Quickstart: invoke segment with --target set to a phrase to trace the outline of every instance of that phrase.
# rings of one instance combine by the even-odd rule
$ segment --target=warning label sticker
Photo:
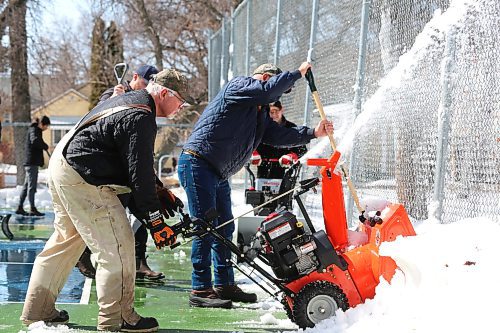
[[[283,224],[273,229],[269,232],[269,235],[271,239],[274,239],[290,231],[291,231],[291,227],[288,222]]]

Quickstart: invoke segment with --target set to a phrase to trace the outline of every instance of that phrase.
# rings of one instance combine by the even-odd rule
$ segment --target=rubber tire
[[[283,306],[288,318],[293,322],[295,322],[295,321],[292,310],[289,305],[286,299],[286,297],[284,294],[281,299],[281,303]]]
[[[349,307],[347,297],[340,287],[336,286],[336,285],[326,281],[317,281],[308,284],[301,289],[294,299],[293,310],[293,315],[295,322],[300,328],[304,329],[308,327],[314,327],[316,323],[312,321],[307,312],[307,309],[310,301],[317,296],[326,296],[331,297],[338,307],[344,311],[346,311]]]

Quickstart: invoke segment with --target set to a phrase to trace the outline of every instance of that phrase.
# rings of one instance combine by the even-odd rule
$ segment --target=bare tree
[[[174,67],[188,76],[191,80],[190,90],[193,97],[199,102],[207,99],[207,80],[208,76],[207,61],[207,42],[210,30],[218,29],[223,17],[229,15],[234,2],[230,0],[195,1],[183,0],[153,1],[143,0],[102,0],[103,3],[114,4],[113,8],[118,8],[116,14],[121,15],[125,14],[127,19],[124,28],[126,49],[132,49],[132,58],[145,60],[152,57],[157,68]]]
[[[27,42],[26,19],[27,6],[25,1],[18,1],[11,8],[11,12],[9,16],[9,32],[10,48],[9,52],[10,58],[11,76],[17,79],[11,80],[12,98],[12,118],[14,122],[30,122],[30,107],[29,80],[27,64]],[[15,127],[14,131],[15,153],[17,169],[17,181],[18,185],[22,184],[24,177],[24,170],[23,165],[25,157],[25,146],[27,127]]]

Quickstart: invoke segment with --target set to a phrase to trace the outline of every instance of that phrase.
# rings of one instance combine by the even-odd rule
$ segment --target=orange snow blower
[[[312,327],[321,321],[335,315],[337,309],[347,310],[375,296],[375,289],[382,277],[390,282],[397,267],[393,258],[379,255],[379,247],[383,242],[392,241],[397,237],[415,235],[413,227],[402,204],[388,204],[375,213],[361,212],[360,219],[362,223],[360,232],[366,236],[364,243],[355,245],[349,243],[348,232],[341,173],[336,169],[341,154],[335,150],[329,159],[308,159],[308,166],[321,166],[321,177],[303,180],[295,187],[252,209],[257,210],[270,202],[291,194],[298,205],[304,218],[305,224],[298,220],[294,214],[286,207],[279,207],[262,221],[255,235],[252,246],[244,252],[231,241],[225,238],[218,230],[237,218],[225,222],[214,228],[210,222],[219,216],[215,210],[208,211],[204,219],[191,218],[181,211],[182,218],[180,222],[172,226],[175,234],[181,234],[185,237],[203,237],[208,234],[228,247],[237,258],[232,260],[234,266],[265,291],[275,298],[280,298],[289,318],[301,328]],[[316,230],[301,199],[301,195],[315,188],[320,182],[322,187],[322,199],[325,230]],[[242,263],[248,264],[250,270],[242,268]],[[312,72],[308,80],[313,83]],[[272,268],[271,274],[265,266]],[[333,136],[330,140],[334,148]],[[360,210],[361,206],[357,200],[357,205]],[[342,174],[347,176],[342,167]],[[353,194],[353,187],[349,186]]]

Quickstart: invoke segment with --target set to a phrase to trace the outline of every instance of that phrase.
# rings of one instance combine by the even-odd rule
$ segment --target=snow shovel
[[[308,69],[306,73],[305,77],[308,82],[309,87],[313,98],[322,120],[326,120],[326,116],[315,84],[314,77],[311,69]],[[347,171],[343,165],[340,165],[343,174],[347,182],[350,191],[358,210],[361,215],[364,213],[355,189],[349,176],[348,175]],[[336,150],[336,145],[333,133],[329,133],[328,136],[331,146],[334,151]],[[307,61],[311,64],[311,59],[312,49],[310,49],[308,53]]]
[[[114,73],[118,84],[122,84],[126,89],[127,91],[130,88],[127,81],[124,79],[128,71],[129,67],[127,63],[117,63],[114,67]]]

